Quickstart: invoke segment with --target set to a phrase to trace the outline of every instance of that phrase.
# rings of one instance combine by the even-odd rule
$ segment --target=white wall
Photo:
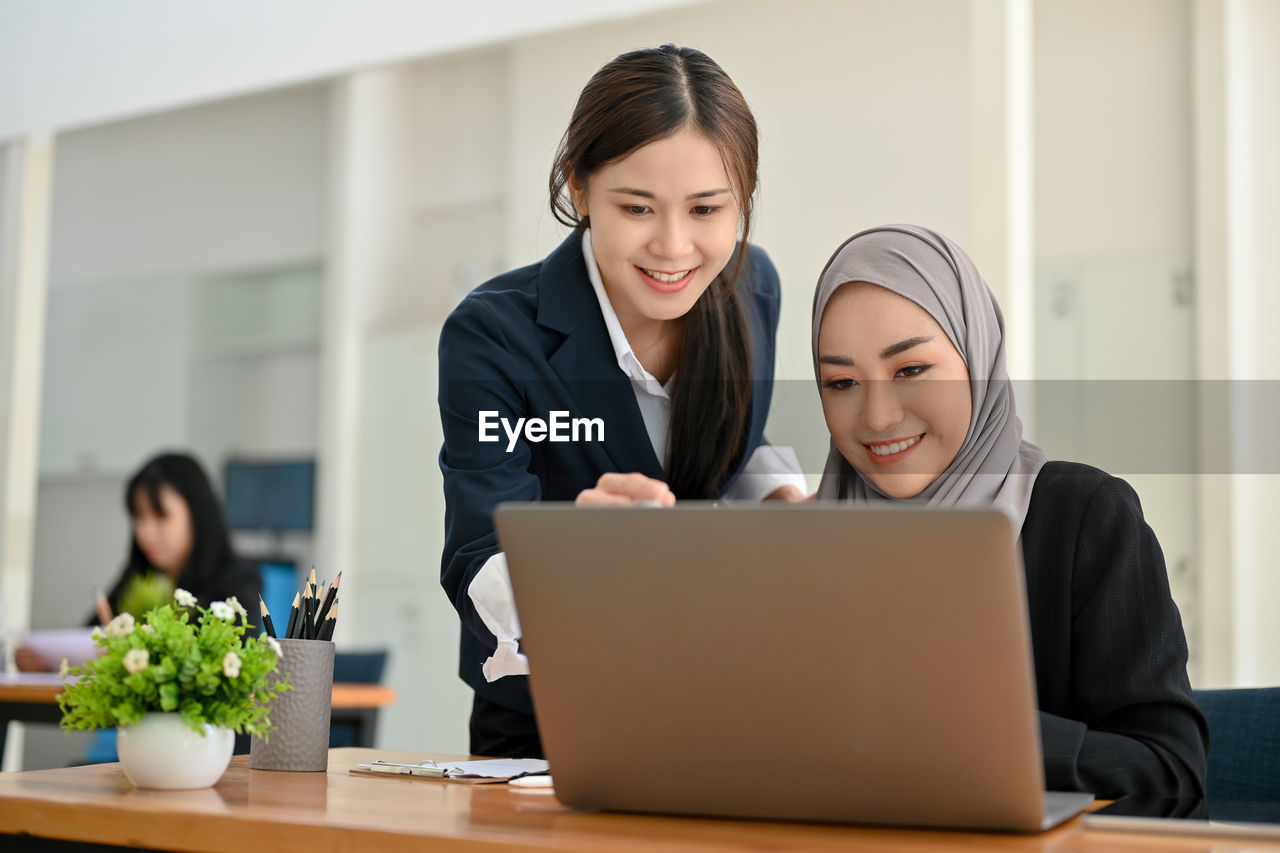
[[[392,649],[386,681],[398,690],[398,702],[381,713],[379,742],[387,747],[466,754],[470,749],[466,727],[473,692],[457,677],[459,630],[458,616],[439,584],[444,505],[437,455],[443,438],[436,403],[435,355],[440,324],[426,324],[372,332],[366,344],[365,394],[366,428],[361,445],[362,496],[359,522],[362,533],[358,571],[363,575],[350,617],[357,629],[352,634],[355,645]]]
[[[1126,0],[1122,5],[1101,0],[1041,0],[1035,4],[1036,184],[1037,191],[1036,248],[1042,263],[1081,256],[1122,257],[1191,253],[1190,3],[1186,0]]]
[[[157,445],[182,439],[184,431],[184,409],[187,393],[187,355],[190,330],[189,291],[186,281],[161,279],[106,287],[81,286],[52,288],[49,297],[41,424],[40,470],[42,475],[107,472],[121,475],[154,451]]]
[[[60,138],[51,243],[51,288],[41,463],[43,472],[108,471],[122,475],[160,446],[194,446],[215,467],[226,451],[314,452],[318,291],[326,188],[327,90],[320,88],[286,90],[65,135]],[[228,419],[237,419],[234,431],[222,430]]]
[[[128,556],[129,529],[124,520],[123,493],[126,477],[112,474],[76,477],[44,476],[40,481],[34,546],[38,568],[33,579],[31,627],[36,630],[64,628],[81,624],[92,614],[95,588],[108,588]],[[74,525],[75,535],[68,535],[69,524]],[[57,507],[56,511],[42,511],[49,507]]]
[[[1142,497],[1145,514],[1160,539],[1189,640],[1193,681],[1198,681],[1202,652],[1196,552],[1195,435],[1194,391],[1185,381],[1195,378],[1192,207],[1190,3],[1183,0],[1136,0],[1122,4],[1044,0],[1035,5],[1035,100],[1036,390],[1036,437],[1053,456],[1089,461],[1129,480]],[[1146,402],[1149,420],[1130,419],[1126,428],[1117,429],[1117,407],[1127,399]],[[1155,411],[1171,416],[1157,422]],[[1145,380],[1121,385],[1112,380]]]
[[[326,86],[284,90],[61,135],[55,183],[50,279],[54,288],[69,282],[109,283],[156,276],[275,266],[315,260],[322,256],[328,119]]]
[[[318,449],[317,402],[321,384],[319,358],[320,314],[323,291],[323,269],[317,260],[309,264],[197,280],[191,292],[191,323],[184,338],[187,373],[183,380],[186,401],[182,434],[214,464],[230,455],[286,458],[313,455]]]
[[[0,140],[26,132],[69,129],[335,75],[366,67],[467,48],[583,22],[628,15],[638,11],[682,5],[691,0],[538,0],[472,0],[466,3],[432,0],[231,0],[215,3],[175,4],[159,0],[121,0],[108,4],[55,0],[32,4],[21,0],[0,0],[0,80],[23,82],[0,88]]]
[[[508,49],[475,51],[406,65],[401,72],[400,137],[396,142],[397,185],[391,189],[398,216],[392,223],[393,234],[388,252],[391,264],[373,299],[367,322],[373,328],[442,320],[466,291],[506,268],[501,237],[502,213],[508,203],[509,178],[503,153],[521,140],[507,111]]]

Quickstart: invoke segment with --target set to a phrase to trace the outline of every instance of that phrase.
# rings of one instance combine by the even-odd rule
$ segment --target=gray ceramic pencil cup
[[[292,771],[327,771],[335,646],[332,641],[287,639],[279,639],[283,653],[277,670],[268,677],[271,682],[288,677],[293,689],[282,693],[271,702],[269,715],[272,725],[267,741],[253,735],[250,747],[250,769]]]

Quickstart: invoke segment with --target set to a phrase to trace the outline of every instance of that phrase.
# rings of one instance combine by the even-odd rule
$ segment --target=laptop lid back
[[[499,506],[495,522],[507,558],[531,670],[532,695],[558,798],[571,806],[646,812],[905,825],[1037,830],[1042,824],[1043,779],[1022,571],[1008,517],[995,510],[865,509],[813,506],[599,508],[533,504]]]

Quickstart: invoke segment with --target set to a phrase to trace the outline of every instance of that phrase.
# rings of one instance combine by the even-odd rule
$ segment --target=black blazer
[[[451,314],[441,332],[439,347],[439,403],[445,441],[438,461],[443,474],[446,507],[441,582],[462,619],[459,675],[483,697],[511,709],[533,714],[526,677],[509,676],[488,684],[481,673],[482,662],[496,649],[496,641],[477,614],[466,592],[476,572],[499,548],[491,519],[494,506],[503,501],[572,500],[605,472],[638,472],[659,480],[665,478],[642,419],[630,380],[621,371],[588,275],[578,232],[573,233],[541,263],[506,273],[474,289]],[[755,448],[765,442],[763,431],[770,404],[780,289],[776,271],[764,251],[751,246],[738,284],[751,332],[753,395],[745,454],[725,485],[732,483]],[[499,426],[499,442],[479,442],[479,412],[494,412],[512,424],[522,417],[547,419],[556,410],[575,418],[600,418],[604,424],[604,441],[540,442],[520,441],[507,453],[508,439]]]
[[[1204,797],[1207,766],[1208,726],[1194,702],[1186,670],[1188,650],[1178,610],[1171,597],[1162,551],[1143,515],[1137,494],[1126,482],[1087,465],[1050,461],[1036,479],[1022,537],[1047,787],[1052,790],[1081,790],[1109,799],[1132,792],[1177,797]]]

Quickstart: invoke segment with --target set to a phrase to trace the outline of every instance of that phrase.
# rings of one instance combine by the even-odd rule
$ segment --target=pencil
[[[304,584],[304,590],[302,598],[302,609],[297,627],[296,639],[310,639],[311,624],[314,613],[312,592],[309,584]]]
[[[307,622],[305,629],[304,638],[314,639],[316,637],[317,627],[315,623],[316,612],[320,602],[318,597],[319,593],[317,587],[315,569],[313,565],[310,572],[308,583],[312,599],[310,605]]]
[[[273,638],[276,638],[276,633],[271,616],[265,602],[259,594],[260,610],[264,626],[268,635]]]
[[[315,590],[315,600],[314,604],[316,612],[315,621],[315,625],[317,632],[322,622],[323,617],[320,613],[321,605],[324,597],[323,593],[327,590],[327,580],[321,579]]]
[[[343,574],[339,572],[332,585],[328,588],[317,616],[317,621],[322,622],[327,616],[335,598]]]
[[[113,612],[108,600],[100,588],[95,590],[95,604],[99,621],[102,626],[106,626],[113,618]]]
[[[285,638],[294,638],[294,634],[299,614],[300,593],[296,592],[293,600],[288,621]]]
[[[338,602],[335,600],[330,611],[319,632],[317,639],[331,641],[336,625],[336,620],[338,613]]]

